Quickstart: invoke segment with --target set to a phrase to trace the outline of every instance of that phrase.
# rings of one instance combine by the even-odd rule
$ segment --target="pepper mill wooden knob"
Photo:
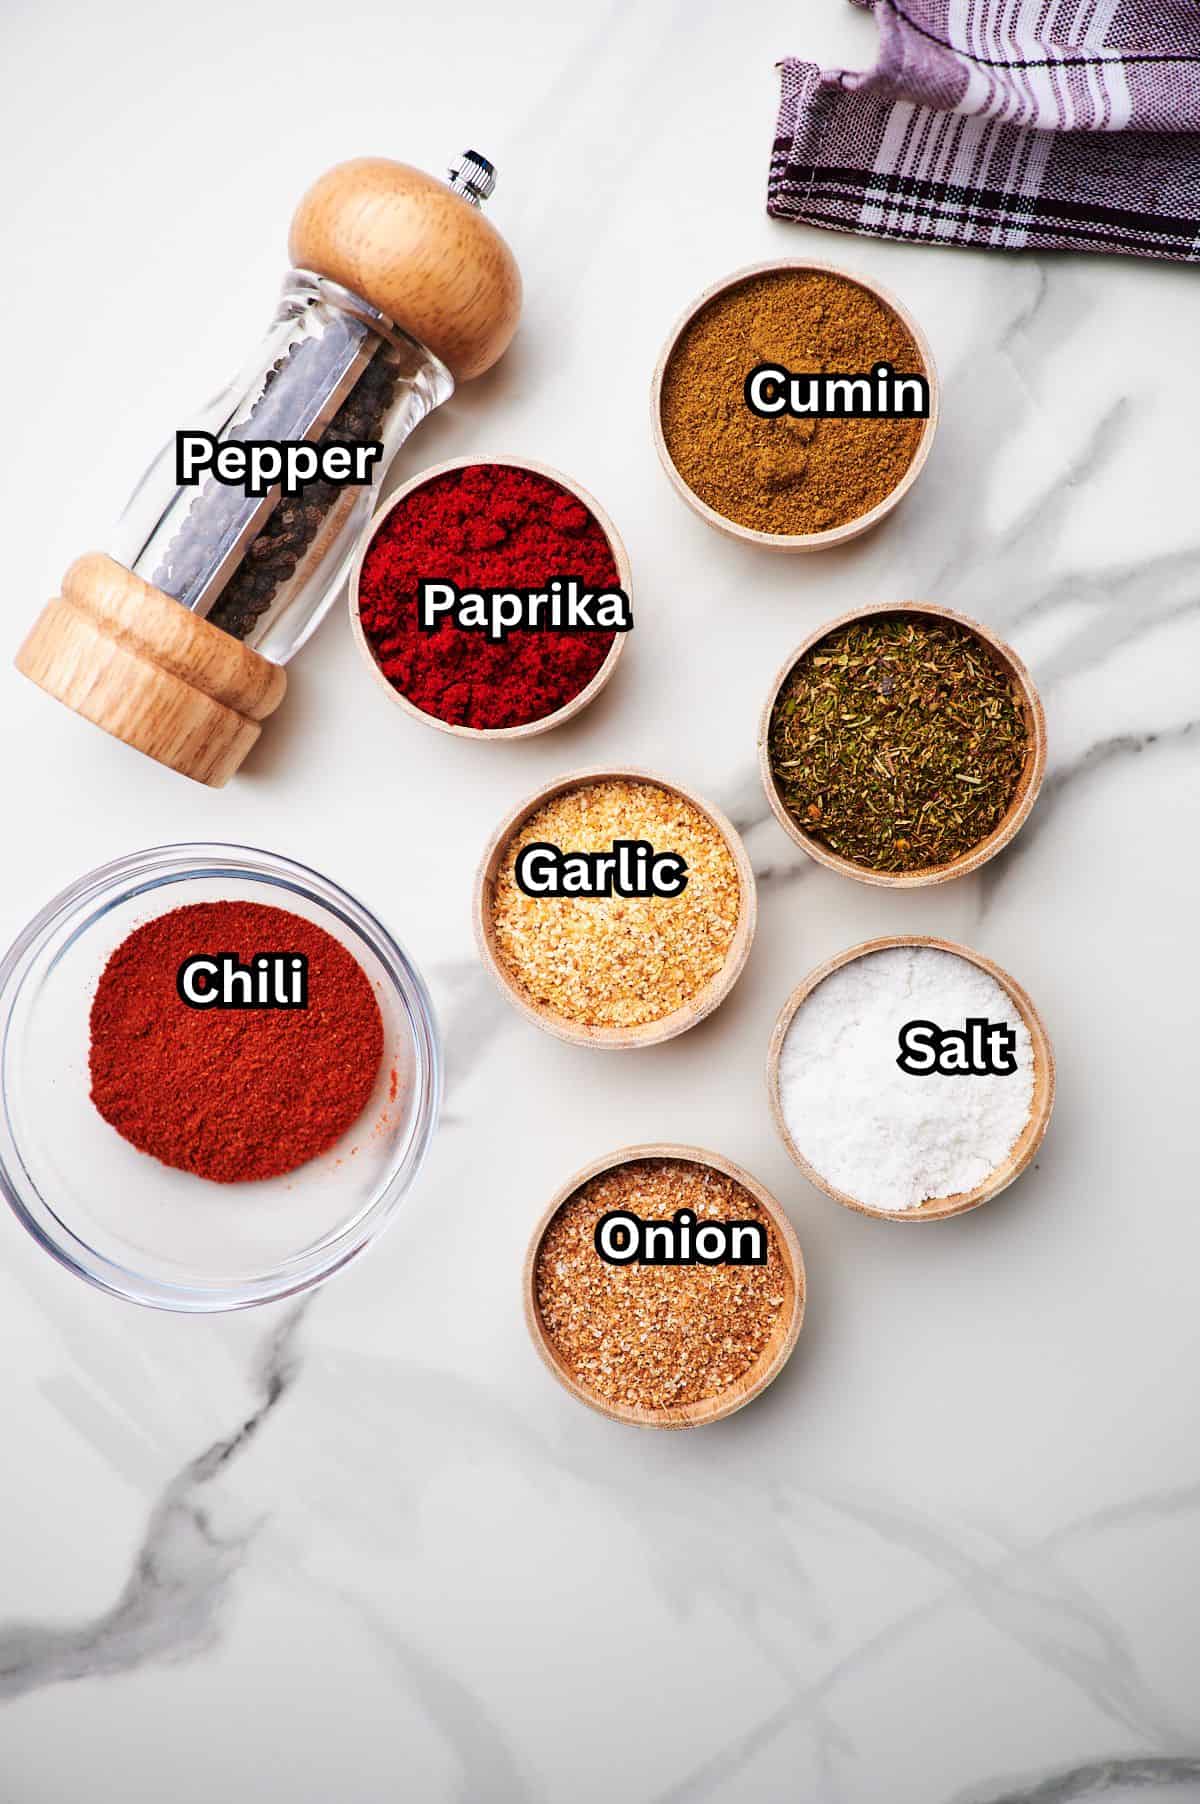
[[[480,211],[452,187],[415,168],[383,158],[359,158],[335,167],[318,179],[301,201],[292,221],[288,248],[293,263],[355,291],[436,354],[460,382],[483,373],[503,354],[515,332],[521,308],[521,281],[516,262],[505,241]]]

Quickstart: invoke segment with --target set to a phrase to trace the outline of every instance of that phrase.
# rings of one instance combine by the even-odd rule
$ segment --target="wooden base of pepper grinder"
[[[17,668],[47,692],[113,736],[195,781],[218,788],[236,771],[259,736],[261,724],[283,701],[287,673],[104,554],[89,553],[73,563],[63,579],[62,593],[46,606],[17,654]]]

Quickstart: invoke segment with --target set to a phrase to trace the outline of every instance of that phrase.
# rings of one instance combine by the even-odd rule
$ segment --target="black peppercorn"
[[[283,500],[271,511],[209,615],[210,622],[236,638],[245,638],[269,607],[279,588],[294,576],[325,517],[343,491],[335,484],[319,480],[307,486],[301,495]],[[317,441],[319,448],[332,444],[368,444],[378,439],[396,390],[400,372],[382,350],[369,361],[359,380]],[[279,360],[266,375],[264,389],[270,386],[287,357]]]

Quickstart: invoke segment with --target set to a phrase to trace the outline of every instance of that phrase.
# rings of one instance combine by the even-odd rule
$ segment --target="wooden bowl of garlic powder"
[[[507,816],[490,839],[478,869],[474,901],[476,939],[483,964],[519,1012],[544,1030],[575,1044],[618,1050],[657,1044],[688,1030],[720,1006],[745,966],[756,925],[756,892],[752,868],[739,834],[719,810],[690,790],[640,769],[604,767],[569,774],[524,801]],[[648,847],[656,857],[682,861],[686,881],[675,894],[529,894],[554,863],[547,850],[573,860],[610,856],[617,842]]]

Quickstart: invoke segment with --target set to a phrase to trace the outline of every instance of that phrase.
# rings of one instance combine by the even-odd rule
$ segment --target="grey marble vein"
[[[892,1654],[952,1601],[970,1600],[971,1585],[957,1574],[936,1598],[915,1605],[858,1642],[815,1679],[798,1684],[784,1702],[767,1712],[719,1751],[655,1794],[651,1804],[707,1804],[708,1800],[733,1798],[732,1784],[764,1750],[799,1728],[808,1728],[836,1689],[860,1674],[865,1667]],[[987,1584],[1009,1584],[1006,1573],[1020,1572],[1028,1561],[1140,1521],[1190,1515],[1200,1509],[1200,1483],[1149,1494],[1088,1514],[1056,1529],[1027,1548],[1003,1551],[986,1577]],[[1189,1734],[1192,1744],[1155,1757],[1163,1771],[1186,1770],[1187,1763],[1199,1762],[1200,1727]],[[1062,1674],[1091,1693],[1092,1687],[1084,1673],[1068,1669]],[[1135,1685],[1153,1709],[1153,1693],[1134,1675]],[[1183,1725],[1162,1725],[1172,1741],[1185,1732]],[[1102,1771],[1113,1763],[1100,1762],[1094,1767],[1074,1767],[1071,1771]],[[1030,1645],[1027,1650],[1039,1659],[1042,1650]],[[1106,1708],[1104,1692],[1092,1700]],[[887,1505],[883,1516],[894,1517],[894,1506]],[[978,1569],[971,1565],[968,1578],[978,1577]],[[1060,1664],[1050,1649],[1050,1665]],[[837,1497],[824,1499],[837,1509]]]
[[[1052,796],[1076,780],[1112,763],[1139,756],[1151,748],[1175,746],[1190,740],[1200,725],[1200,718],[1187,720],[1175,726],[1155,731],[1116,734],[1094,740],[1083,752],[1066,764],[1059,767],[1047,780],[1046,787]]]
[[[1141,1757],[1103,1759],[1062,1770],[1012,1789],[972,1788],[959,1794],[955,1804],[1073,1804],[1077,1800],[1130,1798],[1152,1790],[1176,1793],[1185,1786],[1190,1800],[1200,1799],[1200,1757]]]
[[[986,1618],[998,1632],[1012,1639],[1043,1667],[1054,1671],[1084,1694],[1101,1714],[1157,1746],[1186,1745],[1192,1726],[1172,1720],[1143,1675],[1126,1631],[1086,1588],[1049,1559],[1044,1549],[1007,1548],[1008,1559],[983,1559],[970,1550],[965,1537],[932,1517],[892,1501],[845,1492],[825,1495],[830,1504],[931,1564],[954,1588],[956,1597]]]
[[[1007,352],[1028,335],[1042,315],[1050,294],[1050,275],[1045,258],[1034,255],[1026,259],[1020,273],[1032,277],[1032,292],[1029,298],[1020,305],[1005,325],[997,341],[998,347]]]
[[[220,1611],[257,1525],[247,1521],[227,1529],[217,1526],[208,1488],[254,1441],[293,1383],[297,1372],[296,1335],[308,1301],[295,1305],[269,1337],[260,1356],[257,1379],[260,1403],[233,1431],[190,1460],[171,1478],[151,1510],[130,1576],[113,1606],[95,1617],[55,1628],[21,1621],[0,1625],[0,1699],[12,1699],[41,1687],[84,1678],[123,1672],[153,1661],[175,1661],[207,1651],[218,1637]]]
[[[948,548],[927,579],[926,594],[991,623],[1008,623],[1019,610],[1019,598],[1028,591],[1030,575],[1046,568],[1080,487],[1108,466],[1122,446],[1133,404],[1127,395],[1115,396],[1091,426],[1079,448],[1059,465],[1008,526],[997,532],[986,527],[986,494],[991,474],[987,457],[974,456],[959,465],[959,480],[968,491],[959,495],[955,512],[959,524]],[[961,401],[988,418],[990,408],[1013,408],[1001,374],[993,368],[990,381],[1004,390],[1002,398],[989,397],[986,391],[961,397]],[[998,443],[1005,439],[998,420],[992,421]],[[984,385],[989,379],[981,372],[989,367],[986,360],[976,381]]]
[[[441,962],[433,967],[432,975],[447,1067],[447,1086],[461,1084],[488,1056],[495,1041],[515,1018],[498,986],[476,959]]]
[[[1131,561],[1114,559],[1098,569],[1069,567],[1056,573],[1051,581],[1030,591],[1026,600],[1015,608],[1009,618],[1010,629],[1021,629],[1044,620],[1066,604],[1083,603],[1094,615],[1107,610],[1107,637],[1100,641],[1091,625],[1056,652],[1038,660],[1039,682],[1044,685],[1066,675],[1076,675],[1109,651],[1140,638],[1147,630],[1200,609],[1200,546],[1188,544]]]
[[[382,1648],[399,1671],[409,1691],[452,1751],[460,1772],[451,1797],[454,1804],[531,1804],[543,1794],[523,1769],[512,1746],[483,1700],[459,1677],[360,1596],[340,1588],[338,1598]]]
[[[1152,750],[1197,743],[1196,734],[1200,719],[1191,719],[1168,729],[1138,733],[1122,733],[1094,740],[1072,759],[1062,762],[1046,777],[1041,798],[1024,828],[1002,854],[976,874],[977,921],[982,921],[993,905],[998,892],[1046,830],[1050,817],[1050,805],[1070,786],[1115,764],[1136,758]]]

